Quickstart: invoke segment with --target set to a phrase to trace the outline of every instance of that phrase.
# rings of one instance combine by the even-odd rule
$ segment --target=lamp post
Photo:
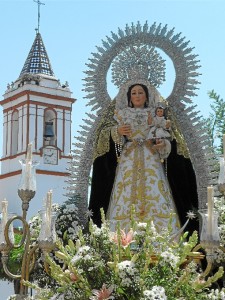
[[[28,287],[23,285],[23,281],[29,281],[30,273],[34,267],[35,263],[35,255],[38,248],[42,250],[44,254],[48,253],[54,249],[56,240],[55,227],[54,229],[55,216],[52,217],[51,207],[52,199],[52,191],[48,192],[44,210],[42,214],[42,226],[41,233],[45,232],[47,228],[48,235],[40,235],[34,243],[30,244],[30,239],[31,239],[29,226],[26,218],[30,200],[33,198],[36,192],[36,175],[35,168],[38,164],[32,161],[32,144],[29,144],[27,148],[27,154],[25,160],[21,160],[22,170],[21,178],[18,189],[18,194],[22,201],[22,209],[23,213],[22,216],[17,215],[11,216],[8,214],[7,209],[8,202],[5,200],[2,201],[2,221],[0,225],[0,249],[2,256],[2,262],[5,273],[13,279],[20,279],[20,293],[16,295],[16,299],[19,300],[25,299],[28,293]],[[24,247],[22,259],[21,271],[20,274],[12,274],[8,267],[8,259],[10,251],[23,247]],[[13,228],[13,222],[19,219],[22,223],[22,236],[21,241],[16,245],[14,241]]]

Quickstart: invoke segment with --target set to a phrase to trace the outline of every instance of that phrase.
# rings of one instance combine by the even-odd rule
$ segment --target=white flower
[[[96,225],[94,223],[92,227],[93,233],[95,236],[101,236],[102,232],[101,228],[100,228]]]
[[[75,256],[71,259],[71,263],[74,264],[76,264],[79,260],[83,259],[85,260],[89,260],[93,257],[90,254],[90,247],[88,246],[83,246],[79,247],[77,252]]]
[[[158,234],[155,226],[153,221],[151,221],[151,224],[150,229],[153,234],[157,235]]]
[[[208,295],[208,299],[213,300],[224,300],[225,298],[225,289],[223,288],[220,290],[217,289],[213,290],[215,289],[210,290],[210,293]]]
[[[163,262],[168,263],[172,266],[171,267],[175,268],[179,260],[179,257],[176,256],[172,253],[168,251],[163,252],[161,253],[161,257]]]
[[[118,274],[121,279],[121,282],[122,286],[129,286],[133,284],[134,282],[138,282],[140,278],[139,277],[138,271],[135,267],[135,266],[134,262],[126,260],[127,261],[123,261],[119,263],[118,264],[118,270],[119,270]]]
[[[118,266],[119,270],[128,270],[135,267],[133,266],[135,265],[134,262],[126,260],[125,261],[121,261],[123,262],[118,263]]]
[[[84,256],[83,259],[86,260],[91,260],[92,258],[92,256],[88,254]]]
[[[150,290],[146,290],[143,292],[144,298],[144,300],[167,300],[167,296],[166,296],[164,288],[160,286],[152,286],[154,287]]]
[[[64,300],[64,295],[62,294],[58,294],[54,295],[54,296],[49,299],[51,300]]]
[[[146,230],[147,226],[147,223],[141,222],[137,224],[137,229],[142,230]]]
[[[17,295],[16,297],[16,295],[12,295],[8,297],[7,300],[16,300]]]
[[[88,246],[81,246],[78,250],[78,254],[83,255],[87,254],[90,250],[90,247]]]

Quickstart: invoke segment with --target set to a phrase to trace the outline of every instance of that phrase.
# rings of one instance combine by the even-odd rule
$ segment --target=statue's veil
[[[116,98],[116,104],[119,108],[125,106],[127,87],[133,83],[142,83],[148,86],[152,103],[156,102],[161,99],[157,89],[166,78],[165,61],[161,56],[157,50],[161,51],[172,61],[175,72],[175,79],[169,96],[165,99],[182,134],[188,149],[190,158],[195,172],[196,177],[199,208],[205,208],[207,196],[207,186],[213,184],[217,174],[215,170],[215,159],[213,151],[210,147],[210,143],[202,119],[195,110],[196,106],[192,104],[191,98],[196,96],[195,91],[198,85],[199,67],[198,55],[192,53],[193,48],[189,47],[189,42],[182,37],[181,33],[175,34],[174,29],[168,29],[167,26],[157,25],[155,23],[150,27],[147,22],[142,26],[138,21],[137,25],[126,26],[124,30],[119,28],[117,33],[112,33],[102,42],[102,46],[97,47],[97,52],[93,53],[87,65],[84,90],[87,94],[86,97],[89,101],[87,105],[92,107],[93,113],[87,113],[88,118],[85,121],[85,125],[81,125],[80,135],[76,137],[75,149],[73,151],[73,158],[70,170],[71,174],[69,181],[69,191],[71,195],[78,194],[83,200],[79,203],[80,215],[84,215],[88,205],[89,178],[93,160],[93,146],[95,139],[95,134],[102,116],[110,104],[111,99],[107,90],[107,76],[110,69],[112,73],[112,81],[116,86],[120,88]]]

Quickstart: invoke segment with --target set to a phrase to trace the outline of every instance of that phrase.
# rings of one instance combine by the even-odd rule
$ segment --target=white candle
[[[52,190],[51,190],[47,193],[46,206],[46,236],[47,238],[51,236],[51,218],[52,202]]]
[[[207,194],[208,210],[208,232],[209,236],[212,236],[213,230],[213,215],[214,199],[214,190],[212,186],[208,186],[210,187],[207,187]]]
[[[31,161],[32,159],[32,143],[29,143],[27,147],[27,156],[26,157],[27,161]]]
[[[32,143],[29,143],[27,147],[27,153],[25,161],[25,172],[24,185],[24,189],[30,190],[31,188],[32,171]]]
[[[32,168],[31,161],[26,161],[25,170],[25,189],[26,189],[30,190],[31,186],[31,182],[32,172],[31,173]]]
[[[2,209],[2,215],[1,226],[1,230],[0,243],[4,243],[5,242],[5,238],[4,234],[5,228],[8,218],[7,208],[8,206],[8,200],[7,202],[5,198],[1,203]]]

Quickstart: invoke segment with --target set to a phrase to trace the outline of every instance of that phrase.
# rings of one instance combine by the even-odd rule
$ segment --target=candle
[[[51,190],[47,193],[46,206],[46,236],[47,238],[51,236],[51,218],[52,202],[52,190]]]
[[[207,187],[207,194],[208,210],[208,234],[210,238],[212,237],[213,229],[213,215],[214,199],[214,190],[212,186],[208,186],[210,187]]]
[[[29,143],[27,147],[27,153],[25,163],[25,174],[24,189],[30,190],[31,186],[31,179],[32,175],[31,170],[32,172],[32,143]]]
[[[26,189],[29,190],[31,189],[31,182],[32,172],[32,168],[31,161],[26,161],[25,170],[25,191]]]
[[[27,147],[27,156],[26,157],[27,161],[31,161],[32,159],[32,143],[29,143]]]
[[[1,230],[0,243],[4,243],[5,242],[5,238],[4,234],[5,228],[8,218],[7,208],[8,206],[8,200],[7,202],[5,198],[1,203],[2,209],[2,215],[1,226]]]

